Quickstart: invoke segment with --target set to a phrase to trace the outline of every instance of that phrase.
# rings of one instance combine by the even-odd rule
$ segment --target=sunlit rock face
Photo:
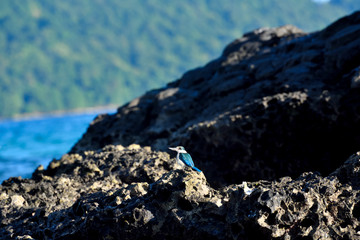
[[[97,116],[82,138],[67,155],[51,162],[47,168],[40,166],[33,174],[32,179],[11,178],[3,182],[0,188],[0,239],[358,239],[360,235],[360,152],[359,122],[360,106],[360,12],[339,20],[321,31],[308,34],[292,26],[255,30],[229,44],[220,57],[203,67],[185,73],[183,77],[162,89],[154,90],[118,109],[117,114]],[[202,173],[176,165],[174,152],[168,152],[168,146],[185,146]]]

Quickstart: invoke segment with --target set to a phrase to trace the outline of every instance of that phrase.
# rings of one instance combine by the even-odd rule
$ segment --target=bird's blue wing
[[[194,166],[191,168],[199,172],[203,172],[202,171]]]
[[[185,165],[192,167],[194,167],[194,164],[192,159],[190,155],[191,154],[185,153],[180,153],[179,158],[182,162],[184,162]]]

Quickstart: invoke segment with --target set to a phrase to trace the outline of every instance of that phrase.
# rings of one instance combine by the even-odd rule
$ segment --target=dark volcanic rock
[[[148,188],[149,184],[155,182],[171,169],[173,164],[167,153],[153,152],[149,147],[141,148],[137,145],[131,145],[127,147],[109,145],[97,152],[87,151],[77,154],[64,155],[61,159],[52,161],[47,169],[38,168],[34,173],[32,179],[11,178],[3,182],[0,188],[0,207],[1,214],[0,218],[1,224],[0,236],[14,235],[15,236],[28,234],[37,239],[45,239],[51,235],[50,239],[62,237],[62,227],[68,220],[70,232],[78,226],[68,218],[86,210],[82,210],[76,205],[82,196],[88,197],[99,195],[109,196],[123,188],[129,190],[122,190],[124,199],[118,201],[123,201],[135,194],[143,188]],[[74,211],[68,217],[66,211],[69,207]]]
[[[244,180],[273,179],[286,175],[295,177],[306,171],[319,171],[323,174],[328,174],[333,171],[349,156],[358,150],[360,127],[360,92],[359,88],[360,44],[360,13],[356,12],[352,15],[341,19],[320,32],[307,34],[292,26],[285,26],[273,29],[260,29],[247,34],[227,46],[221,57],[200,68],[185,73],[183,77],[162,89],[154,90],[118,109],[116,114],[99,116],[90,126],[84,136],[73,148],[71,152],[80,152],[85,149],[97,149],[109,144],[119,144],[126,145],[134,143],[164,150],[170,145],[183,145],[194,157],[198,166],[213,177],[209,180],[212,184],[221,185],[240,182]]]
[[[30,179],[12,178],[3,182],[0,188],[0,238],[35,239],[360,239],[360,152],[345,160],[360,147],[360,37],[360,11],[338,21],[321,31],[307,34],[291,25],[273,29],[261,29],[248,33],[225,48],[222,56],[203,67],[188,72],[180,79],[162,89],[154,90],[118,109],[116,114],[98,116],[78,143],[59,160],[53,160],[46,169],[39,167]],[[167,146],[182,145],[192,154],[196,164],[203,172],[176,168],[175,161],[167,152]]]
[[[169,170],[172,161],[167,153],[151,151],[150,147],[142,148],[133,144],[128,148],[109,145],[100,151],[66,155],[60,160],[52,162],[47,170],[38,169],[34,174],[33,179],[20,179],[12,178],[4,182],[0,188],[1,222],[0,236],[4,239],[12,238],[23,239],[181,239],[298,239],[295,237],[314,239],[360,239],[360,191],[358,185],[353,188],[351,184],[359,181],[354,178],[359,168],[360,154],[354,155],[340,168],[327,178],[315,173],[305,173],[296,179],[284,177],[274,181],[263,180],[227,186],[216,190],[208,184],[204,174],[188,169]]]

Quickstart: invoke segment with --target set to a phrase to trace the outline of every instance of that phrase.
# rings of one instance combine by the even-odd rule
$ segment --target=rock
[[[11,204],[14,205],[14,206],[20,208],[18,207],[23,207],[25,202],[25,199],[20,195],[14,195],[12,196],[11,197]]]
[[[357,153],[353,155],[340,167],[334,171],[331,175],[337,177],[341,182],[345,184],[349,184],[354,189],[359,190],[360,188],[360,159],[359,161],[360,152],[357,152]]]
[[[262,179],[272,180],[286,175],[296,177],[307,171],[318,171],[327,176],[353,153],[359,150],[360,116],[359,112],[360,104],[358,85],[360,46],[360,30],[359,11],[343,18],[321,31],[308,34],[291,25],[270,29],[264,28],[248,33],[228,45],[221,56],[203,67],[192,70],[184,74],[181,78],[161,89],[153,90],[125,105],[119,108],[116,114],[100,116],[89,126],[88,130],[70,152],[75,153],[90,149],[95,151],[109,144],[119,144],[126,146],[135,143],[141,146],[150,146],[154,149],[165,151],[168,146],[183,145],[192,155],[198,167],[212,176],[209,180],[212,185],[220,187],[229,184]]]
[[[19,236],[15,239],[22,240],[34,240],[34,238],[32,238],[32,237],[28,235],[23,235],[25,236]]]
[[[2,226],[7,226],[0,230],[0,236],[14,237],[22,235],[24,240],[27,234],[36,239],[46,238],[50,235],[54,238],[59,238],[58,234],[53,233],[64,225],[65,217],[65,210],[69,209],[76,214],[87,212],[98,205],[92,202],[82,208],[78,206],[81,196],[101,196],[102,192],[106,196],[112,196],[118,205],[134,196],[139,197],[146,194],[150,184],[156,181],[170,171],[175,161],[166,153],[152,151],[147,147],[141,148],[135,145],[124,147],[110,145],[97,152],[89,151],[78,154],[65,154],[61,159],[52,161],[46,169],[40,167],[34,173],[32,179],[9,178],[0,187],[0,207],[1,211],[0,220]],[[46,225],[57,222],[58,227],[51,230]],[[14,217],[18,214],[23,214],[26,218]],[[32,228],[37,225],[36,231]],[[114,198],[118,195],[122,198]],[[15,214],[13,218],[9,216]],[[68,219],[72,225],[72,220]],[[18,229],[13,227],[18,225]],[[73,225],[68,228],[73,229]]]
[[[11,178],[3,182],[0,188],[0,239],[300,239],[360,239],[360,153],[351,154],[359,150],[360,106],[358,84],[360,60],[359,36],[360,30],[360,11],[337,21],[321,31],[308,34],[290,25],[272,29],[262,28],[246,34],[227,46],[220,57],[203,67],[187,72],[178,80],[161,89],[151,91],[118,109],[117,114],[97,116],[84,135],[71,151],[60,159],[54,159],[47,168],[38,167],[30,179]],[[189,168],[179,168],[175,163],[175,155],[169,155],[166,148],[183,144],[192,155],[195,163],[203,172],[199,173]]]
[[[317,173],[308,172],[295,179],[285,177],[272,181],[263,180],[230,185],[216,190],[210,186],[204,174],[194,171],[189,168],[173,170],[168,153],[155,152],[142,148],[124,148],[120,153],[117,147],[109,145],[100,152],[88,153],[81,162],[74,162],[66,167],[66,171],[61,170],[63,163],[73,158],[72,154],[66,155],[59,161],[58,168],[51,171],[53,183],[37,175],[37,179],[21,179],[15,182],[5,181],[0,190],[8,193],[11,199],[19,198],[17,192],[21,192],[29,204],[21,206],[14,206],[5,199],[1,200],[1,223],[3,227],[0,231],[0,236],[22,239],[100,239],[104,238],[123,239],[140,239],[144,238],[157,239],[268,239],[274,238],[291,239],[300,236],[315,239],[356,239],[360,237],[360,210],[359,189],[351,185],[352,170],[358,166],[349,167],[352,163],[357,164],[360,160],[360,155],[354,155],[342,166],[328,177],[323,177]],[[96,160],[99,169],[103,169],[104,174],[90,178],[80,169],[87,168],[87,162]],[[133,171],[125,172],[116,167],[126,163],[131,155]],[[74,175],[69,169],[77,169],[83,176]],[[150,168],[158,169],[162,175],[153,174]],[[27,194],[22,189],[26,184],[30,190]],[[128,174],[132,175],[130,182]],[[45,175],[45,171],[38,174]]]
[[[351,74],[352,74],[351,81],[351,88],[359,88],[360,86],[360,67],[358,67],[354,69]]]

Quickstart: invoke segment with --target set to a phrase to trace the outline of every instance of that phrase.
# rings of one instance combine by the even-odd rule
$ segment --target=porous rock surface
[[[170,157],[167,153],[154,151],[149,147],[134,145],[127,147],[109,145],[98,151],[89,151],[65,155],[59,160],[54,160],[46,170],[40,168],[35,171],[32,179],[11,178],[3,182],[0,188],[1,224],[0,233],[1,239],[163,239],[315,239],[360,239],[360,195],[359,184],[360,154],[353,155],[343,166],[327,177],[323,177],[316,173],[308,172],[295,179],[285,177],[272,181],[263,180],[231,185],[217,189],[212,188],[208,183],[205,175],[189,169],[177,169],[172,167],[175,159]]]
[[[40,166],[30,179],[10,178],[0,185],[0,239],[360,239],[360,153],[356,153],[360,144],[359,130],[360,102],[360,11],[343,18],[321,31],[308,34],[292,26],[285,26],[273,29],[260,29],[244,35],[226,47],[222,56],[203,67],[188,72],[180,79],[161,89],[151,91],[118,109],[116,114],[98,116],[91,124],[81,140],[60,159],[52,161],[46,169]],[[192,155],[196,165],[204,172],[200,173],[187,168],[183,169],[176,167],[174,153],[168,154],[167,146],[183,145]]]

